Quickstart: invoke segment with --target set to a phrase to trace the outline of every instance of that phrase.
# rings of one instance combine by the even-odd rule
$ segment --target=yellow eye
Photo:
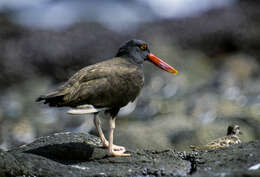
[[[140,46],[140,49],[144,51],[147,50],[147,45],[144,44]]]

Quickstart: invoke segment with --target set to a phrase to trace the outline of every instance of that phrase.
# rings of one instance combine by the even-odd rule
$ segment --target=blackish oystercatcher
[[[124,147],[115,145],[113,143],[113,134],[115,126],[115,116],[118,114],[119,110],[130,102],[133,102],[140,92],[144,84],[144,80],[143,65],[144,61],[149,61],[164,70],[173,74],[179,73],[172,67],[151,53],[148,44],[141,40],[134,39],[126,42],[120,47],[115,57],[111,59],[95,64],[86,67],[80,70],[71,77],[65,84],[53,91],[39,97],[36,101],[42,101],[52,107],[69,107],[73,108],[67,112],[71,114],[83,114],[94,113],[94,123],[104,146],[108,148],[109,152],[109,155],[116,156],[130,156],[130,154],[123,153],[126,151]],[[109,125],[110,129],[109,134],[109,141],[107,141],[102,131],[99,119],[97,115],[101,110],[110,115]]]

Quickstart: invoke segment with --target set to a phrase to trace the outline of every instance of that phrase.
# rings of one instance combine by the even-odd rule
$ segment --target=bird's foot
[[[111,149],[110,150],[109,147],[108,141],[107,143],[103,144],[104,146],[105,147],[109,149],[109,152],[109,155],[118,157],[120,156],[129,157],[132,155],[124,153],[126,150],[126,148],[122,146],[115,145],[113,144]]]
[[[126,150],[125,147],[116,145],[113,145],[112,149],[117,152],[122,152],[123,154]]]
[[[112,147],[113,151],[120,152],[124,153],[126,151],[125,147],[116,145],[113,144]],[[109,148],[109,144],[110,143],[106,142],[104,144],[103,142],[103,146],[106,148]]]
[[[109,155],[117,157],[123,156],[121,157],[130,157],[131,155],[123,152],[125,152],[125,149],[123,146],[124,149],[122,150],[117,150],[117,151],[113,149],[109,151]],[[119,147],[121,147],[120,145]]]

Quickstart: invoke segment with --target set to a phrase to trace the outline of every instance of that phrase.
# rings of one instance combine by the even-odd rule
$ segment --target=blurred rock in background
[[[92,116],[72,116],[66,114],[66,108],[55,109],[33,102],[37,96],[60,85],[75,72],[84,66],[98,62],[110,57],[114,56],[122,42],[134,38],[145,40],[150,43],[152,51],[179,70],[179,75],[175,76],[157,70],[149,63],[145,63],[145,86],[137,100],[123,109],[120,113],[117,124],[115,141],[130,148],[158,148],[175,147],[182,150],[188,148],[190,144],[204,144],[215,138],[225,135],[227,126],[231,124],[239,124],[244,134],[241,137],[244,142],[260,138],[260,76],[259,72],[260,52],[260,2],[252,0],[223,0],[217,1],[209,0],[183,1],[179,0],[167,1],[127,1],[119,0],[94,2],[77,0],[72,2],[64,0],[21,1],[17,0],[9,1],[5,0],[0,2],[0,66],[1,70],[0,79],[0,148],[9,149],[14,146],[30,142],[40,136],[62,131],[81,132],[93,132]]]

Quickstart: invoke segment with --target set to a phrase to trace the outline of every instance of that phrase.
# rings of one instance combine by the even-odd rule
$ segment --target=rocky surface
[[[206,152],[192,152],[188,154],[184,152],[177,152],[171,149],[161,150],[143,150],[130,151],[132,157],[111,157],[107,156],[107,150],[101,147],[101,142],[97,137],[87,134],[65,133],[58,133],[53,135],[39,138],[30,144],[21,146],[7,152],[0,151],[1,160],[0,163],[0,176],[64,176],[241,176],[245,175],[250,176],[256,176],[260,175],[260,168],[255,170],[249,170],[249,168],[260,163],[260,141],[245,143],[225,149]]]
[[[190,170],[190,162],[181,159],[175,151],[171,150],[158,151],[148,150],[129,151],[133,155],[129,158],[122,157],[116,158],[107,156],[107,150],[101,147],[101,143],[99,139],[94,136],[86,134],[61,133],[46,137],[42,137],[30,144],[22,146],[5,153],[4,157],[11,156],[13,157],[6,162],[22,167],[14,170],[5,169],[3,164],[1,167],[2,174],[11,175],[23,175],[26,171],[28,175],[37,176],[116,176],[161,175],[178,175],[185,176]]]
[[[98,23],[93,22],[81,21],[61,31],[42,29],[33,29],[16,24],[13,20],[14,12],[0,13],[0,66],[1,70],[0,79],[0,148],[6,150],[24,144],[32,142],[35,138],[61,131],[90,132],[93,126],[92,120],[84,117],[66,115],[63,109],[52,109],[33,102],[38,96],[52,90],[64,82],[78,70],[85,66],[105,59],[114,56],[119,46],[123,41],[133,38],[142,39],[150,43],[152,51],[157,55],[179,70],[179,74],[174,76],[159,70],[149,63],[145,63],[145,85],[136,102],[126,108],[117,120],[116,131],[121,132],[116,137],[116,142],[132,149],[154,148],[158,149],[175,148],[182,151],[191,144],[195,145],[204,144],[213,139],[223,136],[229,124],[238,124],[243,132],[242,141],[248,141],[260,139],[260,111],[260,64],[259,15],[260,1],[250,0],[239,0],[232,5],[211,10],[196,16],[174,19],[160,20],[153,22],[141,23],[139,28],[132,32],[122,33],[110,30]]]
[[[192,172],[193,176],[199,177],[210,176],[227,176],[231,177],[248,176],[260,176],[260,141],[259,140],[231,146],[230,148],[215,150],[207,152],[199,152],[196,154],[192,153],[188,155],[189,159],[194,159],[193,163],[195,167]],[[255,168],[258,166],[257,170]]]

